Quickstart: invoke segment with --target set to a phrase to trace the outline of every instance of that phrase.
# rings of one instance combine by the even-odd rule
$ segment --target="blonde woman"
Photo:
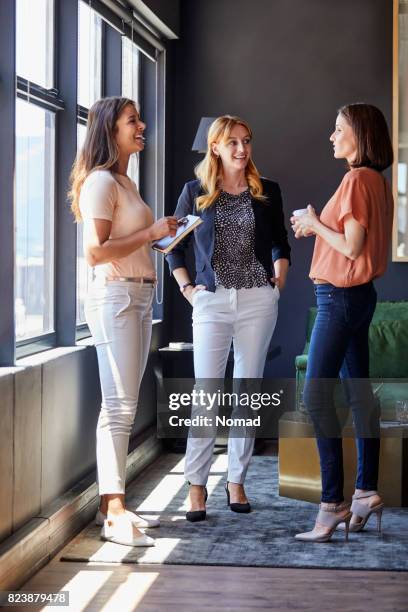
[[[284,286],[288,269],[290,249],[284,222],[280,189],[277,183],[261,178],[252,158],[252,132],[248,123],[240,118],[226,115],[215,120],[209,128],[207,154],[195,170],[197,179],[186,183],[180,196],[175,215],[179,217],[189,214],[199,215],[203,222],[193,233],[196,276],[193,283],[186,267],[185,254],[189,239],[182,242],[167,256],[167,261],[183,295],[193,307],[194,366],[196,379],[223,379],[232,341],[234,348],[234,379],[262,378],[267,352],[277,319],[279,292]],[[188,436],[184,476],[190,485],[190,509],[185,517],[193,522],[206,519],[206,484],[210,468],[215,437],[209,430],[204,437]],[[227,503],[233,512],[249,512],[251,508],[244,489],[244,481],[253,449],[254,437],[229,437],[228,452]]]
[[[74,164],[71,177],[72,210],[77,221],[84,222],[84,250],[88,263],[95,268],[95,280],[88,294],[85,311],[87,322],[93,337],[97,353],[102,394],[102,404],[96,432],[98,480],[101,504],[95,521],[102,526],[101,539],[132,546],[153,546],[154,540],[140,531],[139,527],[158,527],[160,522],[145,519],[126,509],[125,502],[126,461],[129,438],[136,412],[140,384],[148,357],[151,336],[152,304],[156,276],[151,255],[151,241],[175,233],[178,224],[174,217],[166,217],[155,222],[150,209],[142,200],[135,184],[127,175],[129,156],[144,150],[144,125],[133,101],[118,96],[98,100],[90,109],[85,143]]]

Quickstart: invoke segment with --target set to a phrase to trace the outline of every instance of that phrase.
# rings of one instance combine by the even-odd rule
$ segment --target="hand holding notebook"
[[[175,236],[168,236],[156,241],[152,242],[152,248],[166,255],[195,228],[202,223],[202,219],[200,217],[192,215],[188,215],[178,220],[178,228]]]

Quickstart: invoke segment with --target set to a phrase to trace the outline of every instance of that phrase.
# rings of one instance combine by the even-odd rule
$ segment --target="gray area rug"
[[[246,490],[254,511],[247,515],[234,514],[227,508],[224,487],[227,463],[226,454],[215,457],[208,485],[207,520],[199,523],[189,523],[184,519],[188,492],[183,476],[183,460],[181,455],[168,454],[162,456],[130,485],[127,496],[130,506],[145,516],[161,516],[161,528],[147,531],[156,541],[156,546],[149,548],[134,548],[103,542],[99,538],[100,529],[94,525],[87,527],[70,545],[62,560],[71,561],[113,562],[151,564],[211,565],[378,570],[408,571],[408,509],[386,508],[383,515],[383,534],[376,533],[376,518],[372,516],[364,532],[351,534],[348,544],[344,542],[344,532],[336,532],[330,542],[325,544],[309,544],[294,540],[295,533],[312,528],[317,510],[317,505],[278,496],[278,459],[270,456],[253,457],[246,481]]]

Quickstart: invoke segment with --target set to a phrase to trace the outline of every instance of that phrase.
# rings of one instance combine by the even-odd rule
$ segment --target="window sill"
[[[1,368],[2,373],[5,373],[5,369],[9,372],[14,372],[19,368],[40,365],[63,356],[80,351],[89,346],[94,346],[92,336],[88,336],[79,340],[78,340],[75,346],[59,347],[54,347],[43,351],[19,358],[16,361],[16,366],[8,368]],[[154,326],[162,323],[162,319],[154,319],[152,323]]]
[[[54,348],[47,350],[18,359],[17,358],[16,365],[19,366],[32,366],[41,365],[48,362],[69,354],[73,353],[78,352],[84,349],[84,346],[69,346],[65,347],[60,347]]]

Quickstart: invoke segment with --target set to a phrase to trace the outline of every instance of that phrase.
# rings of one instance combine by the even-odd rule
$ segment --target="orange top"
[[[385,273],[387,262],[392,230],[393,214],[393,198],[391,189],[388,182],[381,173],[366,167],[352,169],[346,173],[338,189],[323,209],[320,218],[322,223],[336,232],[344,233],[344,219],[349,213],[366,229],[366,236],[361,254],[353,261],[333,248],[320,237],[316,236],[314,251],[310,273],[310,278],[324,280],[338,287],[349,287],[366,283]]]

